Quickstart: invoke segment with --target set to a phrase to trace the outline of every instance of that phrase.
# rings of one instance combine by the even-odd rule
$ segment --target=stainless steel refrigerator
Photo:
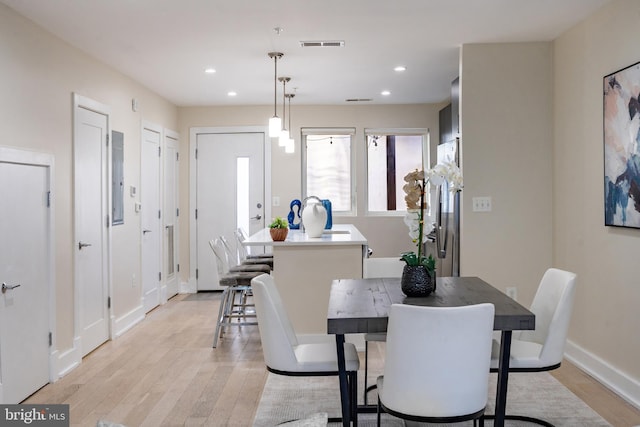
[[[437,276],[460,276],[460,192],[450,193],[447,185],[443,185],[431,193],[432,218],[436,224],[434,231],[430,234],[426,247],[427,253],[432,254],[437,260],[436,266]],[[439,144],[437,148],[437,163],[442,163],[448,161],[454,161],[459,167],[459,137],[445,143]]]

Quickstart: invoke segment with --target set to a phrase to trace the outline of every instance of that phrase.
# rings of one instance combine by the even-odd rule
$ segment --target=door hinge
[[[195,152],[195,159],[199,158],[198,157],[198,149],[196,149]]]
[[[158,154],[160,158],[161,155],[161,148],[159,145],[158,150]]]
[[[196,209],[195,212],[195,218],[197,221],[198,217],[198,209]]]
[[[176,270],[178,271],[176,272],[180,272],[180,264],[177,264]]]
[[[106,219],[106,227],[108,228],[110,225],[110,216],[111,215],[107,214]]]
[[[108,148],[109,144],[109,135],[107,132],[106,137],[106,145]]]
[[[179,154],[180,153],[176,152],[176,161],[179,161]]]
[[[161,210],[158,210],[158,217],[160,220],[161,216]]]
[[[196,279],[198,279],[199,275],[199,271],[200,270],[196,269]]]
[[[52,332],[49,332],[48,337],[48,339],[49,347],[53,346],[52,345]]]
[[[111,307],[111,297],[108,297],[107,300],[107,308],[110,309]]]
[[[158,274],[158,280],[161,281],[162,281],[162,275],[160,271]]]
[[[49,207],[50,207],[51,203],[51,191],[49,191],[47,192],[46,201],[46,206]]]
[[[176,217],[179,217],[179,208],[176,208]]]

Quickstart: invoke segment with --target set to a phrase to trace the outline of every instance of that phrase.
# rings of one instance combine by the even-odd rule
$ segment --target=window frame
[[[301,157],[302,161],[301,178],[301,187],[302,199],[308,197],[307,190],[307,136],[311,135],[315,136],[330,135],[334,135],[349,136],[350,140],[350,160],[349,164],[350,170],[350,211],[332,209],[332,216],[357,216],[356,199],[356,164],[355,159],[356,127],[301,127]]]
[[[364,206],[365,216],[374,217],[397,217],[406,215],[406,210],[400,211],[373,211],[369,210],[369,170],[368,137],[373,135],[388,136],[422,136],[422,161],[423,169],[427,169],[431,167],[430,158],[430,152],[431,144],[429,128],[365,128],[363,137],[364,143]]]

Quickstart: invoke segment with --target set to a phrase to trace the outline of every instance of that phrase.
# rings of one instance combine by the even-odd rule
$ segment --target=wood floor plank
[[[71,427],[94,427],[99,419],[122,423],[129,427],[188,426],[251,426],[267,376],[263,358],[258,328],[251,326],[229,328],[220,340],[217,349],[211,348],[219,300],[211,299],[211,293],[193,296],[177,295],[166,304],[151,311],[143,321],[117,339],[106,343],[85,357],[79,367],[55,383],[47,385],[29,398],[24,403],[70,404]],[[550,373],[614,426],[627,427],[640,425],[640,411],[632,406],[570,363],[564,362],[561,368]],[[384,343],[373,343],[370,347],[370,365],[377,370],[382,369],[384,357]]]

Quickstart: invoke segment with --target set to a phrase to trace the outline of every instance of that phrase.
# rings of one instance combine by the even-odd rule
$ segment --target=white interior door
[[[164,226],[163,230],[164,236],[163,249],[163,270],[164,282],[166,289],[166,298],[170,298],[178,293],[178,221],[179,214],[178,207],[178,165],[179,163],[177,135],[173,134],[169,135],[165,133],[163,154],[164,160],[164,189],[163,193],[164,207],[163,212]]]
[[[0,199],[2,203],[0,214],[0,284],[4,289],[0,295],[0,403],[9,404],[18,403],[49,382],[49,286],[52,273],[50,259],[50,238],[51,234],[48,203],[50,168],[38,165],[3,162],[0,151]]]
[[[158,131],[145,128],[143,132],[141,159],[141,201],[142,251],[141,258],[143,298],[145,313],[159,305],[160,301],[161,279],[161,235],[160,182],[160,143],[161,139]]]
[[[109,339],[108,277],[108,208],[108,116],[77,105],[74,116],[74,180],[75,202],[75,252],[76,284],[79,303],[79,322],[82,356],[87,354]]]
[[[209,241],[223,235],[235,246],[234,230],[241,226],[251,234],[264,227],[264,191],[265,187],[264,168],[264,133],[208,133],[197,135],[196,183],[197,229],[197,290],[216,290],[221,289],[218,284],[218,277],[213,259],[214,255],[209,245]]]

